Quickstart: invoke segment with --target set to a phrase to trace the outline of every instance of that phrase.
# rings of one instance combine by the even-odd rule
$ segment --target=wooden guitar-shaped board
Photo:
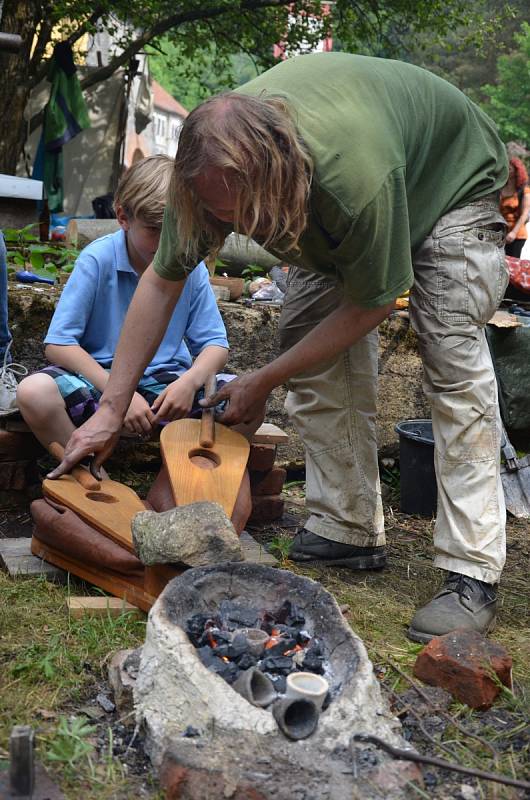
[[[71,509],[92,526],[131,552],[135,553],[132,541],[131,526],[132,519],[137,512],[146,510],[145,506],[136,493],[130,488],[118,482],[107,479],[100,480],[100,491],[89,491],[70,475],[63,475],[60,479],[54,480],[44,479],[43,484],[43,493],[53,500]]]
[[[161,432],[160,443],[163,459],[168,471],[175,502],[178,506],[200,501],[217,502],[222,506],[227,516],[231,517],[249,456],[249,443],[244,436],[218,423],[214,424],[212,442],[208,445],[201,444],[201,420],[185,419],[169,423]]]

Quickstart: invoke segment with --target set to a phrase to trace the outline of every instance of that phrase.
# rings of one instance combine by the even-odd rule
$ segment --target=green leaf
[[[30,262],[32,267],[35,272],[37,272],[43,268],[45,263],[44,256],[40,253],[34,251],[30,253]]]

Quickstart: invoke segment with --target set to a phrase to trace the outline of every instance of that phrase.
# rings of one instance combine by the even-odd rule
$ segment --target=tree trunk
[[[0,73],[2,77],[0,84],[0,173],[14,174],[24,140],[24,111],[28,101],[30,92],[30,57],[33,40],[37,26],[41,18],[42,3],[38,0],[4,0],[1,27],[3,32],[20,34],[23,41],[21,49],[17,54],[0,53]]]

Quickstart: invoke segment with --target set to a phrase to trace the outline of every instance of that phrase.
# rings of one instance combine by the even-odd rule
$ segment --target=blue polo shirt
[[[79,345],[103,367],[110,368],[127,311],[140,279],[129,262],[124,231],[120,229],[89,244],[78,257],[73,272],[63,290],[48,330],[44,343],[58,345]],[[206,346],[215,345],[228,349],[226,331],[212,291],[206,266],[202,261],[188,277],[159,349],[145,371],[144,377],[162,370],[180,375],[191,367],[192,361]],[[147,314],[156,314],[156,309],[146,309]]]

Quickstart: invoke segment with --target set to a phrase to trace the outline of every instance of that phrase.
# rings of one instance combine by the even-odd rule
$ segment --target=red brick
[[[267,495],[265,496],[252,496],[252,512],[250,518],[250,522],[270,522],[279,519],[283,515],[284,509],[284,500],[278,495]]]
[[[251,444],[250,449],[250,454],[248,464],[248,469],[252,471],[269,471],[274,465],[276,454],[276,445],[272,444]]]
[[[227,796],[235,800],[266,800],[264,796],[253,787],[248,784],[238,784],[234,792],[232,785],[228,786],[222,772],[217,770],[199,769],[180,765],[170,757],[165,756],[160,772],[160,782],[165,794],[166,800],[226,800]]]
[[[13,489],[17,491],[23,490],[27,486],[26,473],[27,462],[17,461],[12,462],[3,462],[0,469],[0,490],[9,490]]]
[[[511,678],[512,658],[501,645],[486,639],[476,631],[457,630],[442,636],[433,638],[419,654],[414,667],[414,676],[431,685],[438,686],[450,692],[456,699],[472,708],[482,710],[488,709],[500,692],[500,683],[511,688]]]
[[[0,428],[0,461],[29,460],[40,458],[45,453],[44,449],[35,437],[30,433],[11,432]]]
[[[285,469],[278,467],[274,467],[266,472],[250,472],[251,493],[255,496],[270,495],[277,495],[281,493],[285,480],[287,474]]]

